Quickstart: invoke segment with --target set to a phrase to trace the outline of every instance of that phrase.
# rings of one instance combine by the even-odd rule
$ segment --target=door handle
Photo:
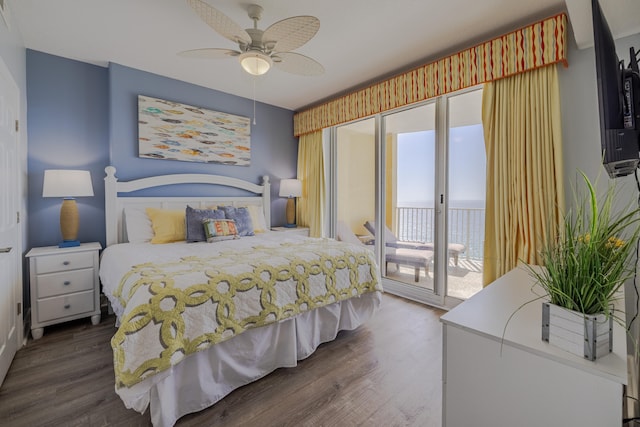
[[[11,251],[12,249],[12,247],[6,247],[4,248],[0,248],[0,253],[7,253]]]

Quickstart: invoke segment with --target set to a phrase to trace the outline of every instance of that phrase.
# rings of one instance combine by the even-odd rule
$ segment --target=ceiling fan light
[[[239,60],[244,70],[250,74],[255,75],[262,75],[269,71],[273,63],[272,59],[269,56],[257,51],[250,51],[242,53],[239,57]]]

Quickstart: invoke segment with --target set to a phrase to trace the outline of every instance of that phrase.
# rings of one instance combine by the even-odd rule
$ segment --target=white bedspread
[[[151,402],[151,414],[154,425],[172,425],[182,415],[202,409],[214,403],[236,388],[263,376],[277,368],[295,366],[297,361],[310,355],[320,343],[334,339],[339,330],[355,328],[372,315],[380,304],[380,292],[373,292],[358,298],[337,302],[268,326],[248,330],[241,334],[211,347],[206,351],[197,352],[169,370],[150,377],[130,387],[115,388],[126,406],[142,413]],[[126,314],[126,308],[114,294],[120,285],[123,277],[136,265],[152,262],[162,264],[196,254],[200,257],[213,256],[221,252],[252,248],[259,245],[274,245],[281,241],[301,242],[307,239],[301,236],[275,232],[271,232],[252,237],[244,237],[238,240],[213,243],[133,244],[112,245],[103,252],[100,272],[103,288],[118,318]],[[186,400],[182,397],[187,390],[190,396]]]
[[[247,249],[260,244],[267,244],[285,241],[296,242],[302,241],[307,238],[300,235],[277,232],[267,232],[254,236],[213,243],[190,243],[180,242],[165,244],[137,243],[128,243],[109,246],[102,252],[100,267],[100,278],[103,285],[104,293],[108,297],[116,316],[121,317],[125,309],[113,295],[120,283],[122,277],[130,271],[133,266],[149,262],[156,263],[163,263],[170,262],[183,257],[187,257],[195,254],[207,256],[213,256],[225,251],[239,249]]]

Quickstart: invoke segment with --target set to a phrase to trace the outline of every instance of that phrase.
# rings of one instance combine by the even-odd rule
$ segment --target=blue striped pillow
[[[225,214],[223,211],[215,209],[195,209],[187,205],[186,212],[186,242],[202,242],[207,240],[204,229],[203,222],[206,219],[225,219]]]
[[[245,207],[241,207],[237,208],[232,206],[218,206],[218,209],[224,211],[225,218],[234,220],[236,224],[236,227],[240,236],[254,236],[254,228],[249,210]]]

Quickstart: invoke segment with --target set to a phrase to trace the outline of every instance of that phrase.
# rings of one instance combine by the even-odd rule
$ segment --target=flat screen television
[[[592,0],[592,10],[596,71],[599,106],[601,141],[603,164],[611,178],[628,175],[635,172],[640,160],[640,92],[640,82],[636,54],[631,47],[629,68],[624,69],[624,63],[620,61],[616,53],[614,40],[607,22],[600,7],[598,0]]]

